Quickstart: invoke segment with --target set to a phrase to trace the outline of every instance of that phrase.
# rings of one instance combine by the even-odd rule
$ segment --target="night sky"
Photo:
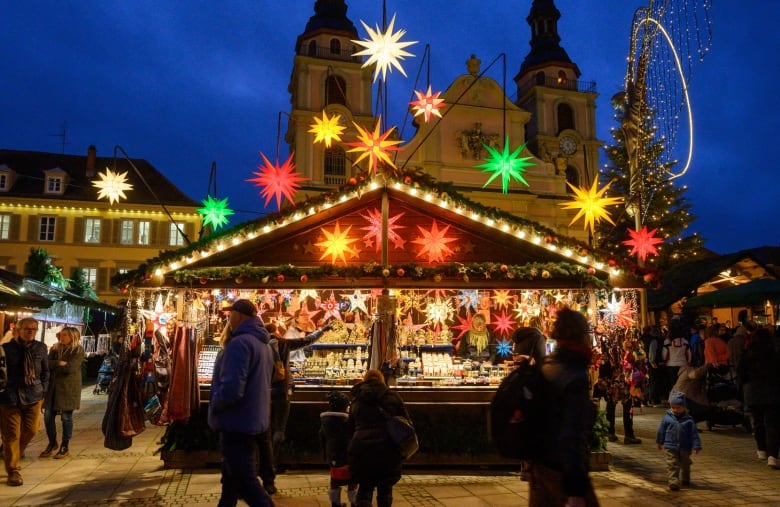
[[[216,162],[218,197],[227,197],[239,220],[256,218],[263,211],[258,189],[246,182],[261,161],[260,150],[273,160],[276,155],[278,113],[291,111],[288,90],[296,39],[313,13],[314,0],[230,0],[222,3],[202,0],[61,1],[0,2],[0,113],[0,148],[62,153],[64,128],[64,153],[85,155],[88,145],[96,145],[99,156],[110,157],[118,144],[133,158],[145,158],[198,202],[206,197],[212,162]],[[689,230],[705,236],[707,247],[721,254],[763,245],[780,245],[777,135],[780,130],[777,89],[780,83],[780,37],[777,30],[780,2],[743,2],[714,0],[712,51],[695,67],[689,85],[695,125],[694,161],[689,173],[676,181],[686,184],[696,219]],[[408,30],[402,40],[419,42],[408,50],[417,56],[403,62],[408,78],[395,71],[390,76],[389,124],[406,125],[406,139],[412,131],[405,114],[426,43],[431,46],[430,77],[434,90],[445,90],[456,77],[466,72],[465,61],[474,53],[484,67],[505,52],[507,93],[514,101],[516,88],[512,80],[529,49],[530,29],[525,20],[531,0],[387,0],[388,17],[397,14],[396,27]],[[558,27],[562,45],[582,72],[581,80],[598,83],[597,124],[600,140],[613,142],[609,130],[616,127],[609,98],[623,87],[633,12],[647,3],[633,0],[555,0],[562,15]],[[382,22],[381,0],[348,0],[348,15],[363,38],[367,37],[360,20],[372,27]],[[503,82],[500,62],[485,75]],[[287,146],[282,142],[282,159],[287,157]]]

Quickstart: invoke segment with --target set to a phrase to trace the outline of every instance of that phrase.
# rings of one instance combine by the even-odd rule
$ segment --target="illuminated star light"
[[[370,224],[361,230],[369,231],[363,237],[364,243],[367,247],[373,242],[376,252],[380,251],[382,240],[382,217],[381,212],[376,208],[368,209],[366,215],[360,215]],[[394,216],[388,218],[387,229],[387,234],[388,238],[393,244],[395,249],[399,249],[403,250],[405,241],[396,231],[405,228],[405,226],[394,225],[405,214],[402,212]]]
[[[105,173],[99,173],[100,181],[93,181],[92,185],[99,189],[97,199],[108,198],[110,204],[118,202],[120,198],[125,199],[127,198],[124,192],[133,189],[133,186],[127,182],[127,172],[121,173],[115,173],[107,167]]]
[[[355,290],[353,294],[342,295],[342,299],[347,299],[350,305],[350,312],[354,312],[356,310],[360,310],[367,314],[369,313],[366,306],[366,300],[369,295],[367,294],[362,294],[359,290]]]
[[[509,182],[513,179],[522,183],[526,186],[529,186],[528,182],[524,179],[523,174],[526,168],[536,165],[532,162],[528,161],[533,157],[519,157],[519,154],[526,148],[526,144],[521,145],[511,153],[509,151],[509,138],[507,135],[504,145],[502,154],[490,146],[483,144],[485,148],[490,154],[485,163],[474,166],[478,168],[483,168],[483,172],[491,172],[493,173],[483,187],[484,188],[500,175],[502,180],[502,192],[507,195]]]
[[[465,333],[470,330],[472,322],[473,316],[469,313],[465,319],[458,315],[456,316],[459,321],[458,325],[449,326],[451,330],[458,330],[460,331],[457,336],[454,337],[454,339],[458,340],[462,338]]]
[[[430,231],[423,229],[420,225],[416,226],[422,235],[411,242],[423,246],[419,253],[421,257],[427,255],[428,263],[440,262],[444,262],[446,256],[454,255],[454,251],[447,244],[457,240],[457,237],[450,237],[446,236],[450,226],[448,225],[441,230],[439,230],[437,222],[434,218]]]
[[[441,113],[439,109],[445,107],[444,100],[439,98],[440,92],[432,93],[430,84],[428,87],[427,92],[417,91],[413,91],[417,97],[417,100],[409,102],[415,112],[414,116],[423,115],[426,123],[430,121],[430,117],[434,115],[440,118],[442,117]]]
[[[264,206],[268,205],[272,197],[276,197],[277,209],[280,210],[283,197],[286,197],[290,203],[294,203],[294,193],[300,187],[299,182],[308,180],[308,178],[303,177],[298,173],[294,172],[296,166],[292,161],[295,153],[292,153],[281,167],[277,164],[272,164],[264,154],[260,153],[265,164],[257,167],[261,170],[252,172],[258,177],[245,180],[254,183],[256,187],[264,187],[260,194],[265,200]]]
[[[332,232],[325,229],[321,228],[322,233],[326,236],[326,240],[315,244],[315,245],[324,249],[324,251],[319,260],[321,260],[329,256],[331,257],[331,263],[334,264],[339,257],[343,263],[347,262],[345,255],[347,253],[353,256],[358,255],[358,252],[349,245],[358,240],[357,238],[349,238],[348,236],[352,226],[348,226],[345,231],[341,231],[339,222],[337,221]]]
[[[228,208],[227,205],[228,197],[220,200],[207,195],[207,198],[201,202],[205,206],[197,210],[202,216],[203,224],[207,225],[211,224],[215,230],[220,228],[228,223],[228,216],[233,215],[234,211]]]
[[[494,300],[496,308],[505,307],[509,306],[515,299],[517,297],[509,294],[510,290],[498,290],[494,290],[494,296],[492,296],[493,301]]]
[[[504,357],[508,357],[511,353],[513,348],[512,341],[508,340],[498,340],[496,350],[498,356]]]
[[[587,190],[575,187],[567,182],[567,184],[575,193],[574,201],[560,204],[565,209],[577,209],[579,210],[569,225],[571,225],[581,217],[584,217],[584,229],[590,228],[592,234],[595,228],[595,224],[602,219],[607,220],[611,224],[615,225],[605,208],[611,205],[622,203],[622,198],[618,197],[602,197],[608,189],[612,182],[607,183],[602,189],[598,190],[598,178],[595,178],[591,188]]]
[[[613,319],[615,324],[627,328],[634,326],[636,322],[636,312],[632,301],[626,298],[621,299],[621,301],[617,301],[614,293],[613,293],[606,309],[602,310],[604,312]]]
[[[322,302],[319,306],[320,310],[325,312],[321,320],[327,321],[330,317],[334,317],[341,321],[341,316],[338,303],[335,299],[333,291],[331,293],[328,299]]]
[[[385,133],[380,135],[380,126],[381,118],[378,118],[374,131],[370,132],[359,125],[353,122],[353,124],[358,131],[358,141],[345,143],[348,146],[354,147],[347,152],[356,152],[360,154],[352,164],[356,166],[359,162],[368,157],[369,163],[369,170],[375,175],[380,162],[384,162],[393,168],[397,168],[389,156],[387,151],[394,151],[399,149],[397,145],[402,142],[399,140],[388,140],[387,137],[391,134],[395,127],[391,127]]]
[[[641,230],[639,231],[628,229],[631,239],[621,242],[624,244],[633,247],[629,255],[632,255],[636,253],[638,258],[644,261],[649,254],[658,255],[658,251],[655,245],[663,243],[663,239],[654,236],[657,229],[655,229],[648,231],[647,226],[643,226]]]
[[[437,298],[435,301],[429,301],[425,309],[426,317],[426,323],[437,324],[442,324],[451,319],[454,313],[454,309],[450,300],[441,300]]]
[[[376,30],[372,30],[362,19],[361,23],[370,37],[364,40],[351,40],[366,49],[353,53],[353,56],[370,56],[362,65],[362,69],[376,63],[373,79],[375,83],[380,73],[384,81],[388,70],[392,72],[392,67],[397,68],[405,78],[406,74],[399,62],[405,57],[414,55],[403,49],[412,45],[417,41],[405,42],[398,41],[405,35],[406,31],[402,29],[393,33],[395,18],[394,14],[384,33],[380,32],[380,27],[376,25]]]
[[[479,303],[480,298],[478,290],[461,290],[457,297],[459,301],[458,308],[465,308],[468,312],[469,308],[470,308],[476,312],[477,310],[477,306]]]
[[[322,114],[322,118],[316,117],[314,118],[315,124],[311,125],[310,128],[309,133],[314,133],[315,135],[314,143],[320,142],[324,142],[325,146],[330,148],[333,140],[341,142],[341,137],[346,127],[339,124],[341,116],[335,113],[332,117],[328,117],[327,112],[323,110]]]
[[[404,329],[413,334],[417,332],[418,330],[426,327],[426,324],[414,324],[411,312],[408,312],[406,317],[403,321],[403,329]]]
[[[509,335],[513,330],[515,326],[515,323],[510,314],[508,316],[504,310],[500,315],[496,314],[492,316],[493,321],[491,325],[493,326],[495,332],[502,336]]]

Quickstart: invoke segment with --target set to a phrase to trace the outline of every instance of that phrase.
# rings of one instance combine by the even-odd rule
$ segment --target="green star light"
[[[509,151],[509,139],[507,135],[502,153],[490,146],[483,144],[484,147],[490,154],[485,163],[475,166],[478,168],[483,168],[483,172],[491,172],[493,173],[483,187],[484,188],[500,175],[502,179],[502,191],[504,194],[508,193],[508,186],[511,179],[521,182],[526,186],[530,186],[523,176],[526,168],[537,165],[528,161],[533,157],[519,157],[519,154],[525,149],[526,144],[521,145],[511,153]]]
[[[208,225],[211,224],[215,230],[220,228],[228,223],[228,216],[233,215],[234,211],[228,208],[227,205],[228,198],[220,199],[222,200],[212,198],[210,195],[204,200],[202,202],[204,207],[197,210],[202,216],[204,225]]]

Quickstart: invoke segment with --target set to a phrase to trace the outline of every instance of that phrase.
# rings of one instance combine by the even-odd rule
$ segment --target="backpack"
[[[270,345],[273,353],[273,364],[272,375],[271,380],[272,384],[278,383],[284,381],[286,378],[286,369],[284,363],[281,358],[278,347],[278,340],[274,339],[270,341]]]
[[[542,451],[541,438],[545,425],[547,405],[545,392],[547,382],[542,375],[540,364],[524,361],[502,380],[491,401],[490,410],[490,422],[491,438],[500,455],[507,458],[530,460],[538,457]]]

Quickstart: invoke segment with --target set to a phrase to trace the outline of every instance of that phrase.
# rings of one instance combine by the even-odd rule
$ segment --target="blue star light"
[[[507,339],[508,340],[499,340],[497,344],[497,354],[502,357],[507,357],[511,354],[512,350],[512,345],[511,341]]]

